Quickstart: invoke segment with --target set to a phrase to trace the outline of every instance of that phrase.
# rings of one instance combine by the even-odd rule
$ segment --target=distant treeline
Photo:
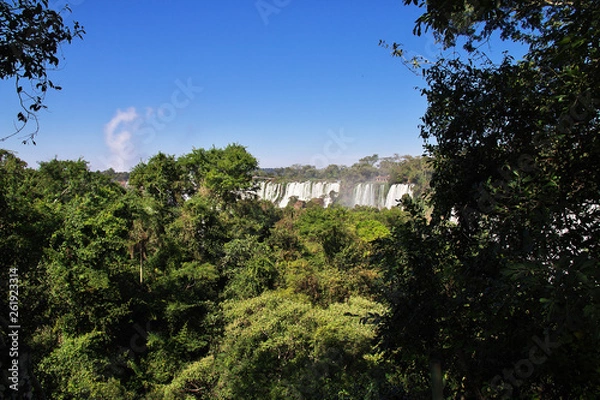
[[[318,169],[314,166],[295,164],[291,166],[282,168],[265,168],[260,170],[259,175],[263,177],[269,177],[284,181],[325,180],[339,180],[345,182],[362,182],[373,181],[378,179],[391,184],[399,183],[414,184],[416,189],[420,192],[428,186],[432,172],[428,157],[420,156],[401,155],[396,154],[389,157],[380,157],[376,154],[364,157],[350,167],[341,165],[332,164],[322,169]]]
[[[346,183],[365,182],[373,181],[378,179],[390,184],[402,183],[414,185],[414,193],[421,194],[429,185],[432,173],[432,168],[430,164],[430,158],[423,156],[400,155],[396,154],[388,157],[381,157],[375,154],[362,158],[351,166],[331,164],[325,168],[319,169],[314,166],[296,164],[287,167],[273,168],[261,168],[256,171],[256,176],[272,178],[279,181],[334,180],[338,180]],[[130,172],[116,172],[111,168],[101,172],[117,182],[125,182],[129,180]]]
[[[108,176],[112,181],[117,182],[126,182],[129,180],[130,172],[117,172],[112,168],[110,168],[102,172],[103,174]]]

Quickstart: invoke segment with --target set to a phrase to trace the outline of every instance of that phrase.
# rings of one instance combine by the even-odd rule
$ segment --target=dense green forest
[[[22,391],[57,399],[100,398],[276,398],[376,398],[385,394],[402,393],[402,374],[397,374],[376,348],[376,321],[387,311],[381,294],[389,291],[383,257],[390,250],[378,243],[392,240],[394,227],[411,219],[402,210],[323,208],[310,201],[305,209],[278,209],[272,204],[239,194],[252,186],[257,162],[241,145],[231,145],[224,149],[197,150],[178,158],[160,153],[131,170],[128,191],[105,173],[90,172],[85,161],[49,161],[32,170],[10,152],[1,152],[2,199],[1,252],[19,274],[20,352],[26,361],[21,372]]]
[[[0,151],[0,255],[3,277],[1,326],[1,394],[19,398],[84,399],[596,399],[600,391],[600,105],[600,8],[595,0],[557,1],[402,1],[423,7],[414,33],[430,30],[446,51],[433,61],[408,57],[401,44],[381,45],[425,78],[428,107],[420,126],[428,158],[402,161],[367,157],[349,169],[364,178],[391,161],[428,164],[414,175],[390,168],[390,179],[399,182],[425,176],[430,183],[419,197],[406,197],[393,209],[322,207],[313,202],[282,209],[242,194],[253,185],[258,162],[242,145],[193,150],[181,158],[159,153],[131,170],[128,189],[117,183],[115,173],[91,172],[85,161],[47,161],[32,169],[10,152]],[[264,171],[274,178],[292,179],[296,176],[343,179],[348,171],[295,167]],[[519,43],[525,51],[518,59],[507,53],[495,61],[484,52],[492,37]],[[10,388],[17,368],[19,391]]]
[[[220,149],[197,149],[179,158],[160,153],[132,169],[127,190],[106,173],[90,171],[85,160],[42,162],[33,170],[11,153],[2,150],[0,161],[2,185],[0,252],[19,276],[21,393],[33,393],[35,398],[268,399],[384,399],[429,398],[432,360],[443,360],[445,392],[456,395],[476,390],[493,399],[506,394],[505,376],[499,375],[512,359],[519,363],[510,374],[536,369],[529,381],[517,380],[524,394],[538,392],[541,384],[570,393],[573,376],[563,382],[561,374],[579,370],[571,353],[577,350],[588,364],[590,378],[597,373],[590,346],[594,327],[596,282],[592,280],[596,261],[584,256],[577,257],[578,274],[562,276],[564,288],[557,291],[552,284],[552,269],[541,275],[533,264],[505,260],[490,284],[494,264],[480,264],[480,256],[493,261],[498,242],[489,250],[482,243],[462,242],[460,226],[453,222],[433,222],[424,212],[425,199],[404,198],[401,206],[393,209],[326,207],[309,201],[303,209],[290,205],[283,209],[241,193],[252,186],[258,161],[239,144]],[[571,310],[568,330],[544,319],[574,305],[584,311],[583,315]],[[480,272],[462,271],[459,248],[469,244],[469,261],[479,266]],[[577,390],[596,389],[596,380],[580,380]],[[10,364],[4,351],[2,365]],[[5,391],[11,384],[3,377]]]

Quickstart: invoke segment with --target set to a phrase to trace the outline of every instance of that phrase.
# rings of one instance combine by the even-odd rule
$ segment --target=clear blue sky
[[[244,145],[259,161],[261,167],[289,166],[295,163],[323,166],[330,163],[350,165],[365,155],[423,154],[418,125],[426,105],[416,88],[425,84],[378,44],[380,39],[403,44],[408,52],[434,57],[433,40],[428,37],[417,38],[412,35],[413,22],[419,14],[418,8],[402,6],[402,0],[259,0],[176,0],[171,2],[155,0],[78,0],[72,3],[70,19],[78,20],[88,31],[84,38],[62,48],[64,60],[59,70],[51,73],[51,79],[64,88],[47,96],[47,109],[40,114],[40,131],[35,145],[22,145],[17,137],[0,143],[0,147],[13,150],[34,168],[39,160],[85,158],[93,169],[127,169],[159,151],[179,156],[199,147],[223,146],[235,142]],[[0,83],[0,128],[3,136],[11,133],[18,107],[13,81]]]

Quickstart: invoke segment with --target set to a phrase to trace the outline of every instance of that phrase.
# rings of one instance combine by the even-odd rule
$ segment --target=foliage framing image
[[[28,122],[33,120],[36,126],[33,132],[24,135],[23,143],[33,140],[39,129],[37,118],[37,112],[47,107],[45,103],[45,95],[49,89],[61,90],[61,87],[55,84],[49,79],[48,71],[59,66],[60,60],[60,52],[62,43],[71,43],[74,38],[83,38],[84,29],[78,22],[74,22],[72,27],[65,24],[61,11],[70,11],[68,7],[63,10],[55,10],[50,7],[48,0],[15,0],[11,1],[0,1],[0,80],[14,78],[16,91],[21,109],[17,116],[18,123],[15,132],[8,134],[0,134],[0,140],[3,141],[20,133],[26,128]]]
[[[19,269],[22,322],[20,339],[22,391],[36,398],[159,399],[322,399],[592,399],[600,392],[600,291],[599,248],[600,210],[599,77],[600,9],[596,1],[403,1],[422,9],[414,34],[432,33],[443,47],[439,58],[426,65],[414,63],[423,75],[428,106],[420,127],[427,155],[418,159],[404,158],[404,169],[393,169],[392,160],[369,155],[350,168],[294,168],[271,171],[276,178],[304,179],[378,176],[376,165],[385,165],[394,181],[427,180],[421,197],[406,197],[393,209],[325,207],[316,202],[299,203],[280,209],[249,194],[259,162],[241,145],[233,144],[221,149],[196,149],[180,157],[159,153],[132,169],[126,186],[115,182],[111,174],[90,171],[86,161],[50,160],[33,170],[11,152],[0,150],[0,258],[3,270]],[[77,23],[70,29],[46,1],[0,2],[2,79],[16,77],[18,98],[31,100],[18,118],[23,124],[43,107],[43,93],[56,86],[47,78],[46,65],[57,66],[59,45],[83,34]],[[517,43],[522,56],[507,53],[495,61],[485,50],[497,38]],[[24,94],[22,80],[32,81],[37,93]],[[9,382],[1,375],[0,388],[6,395]],[[3,345],[0,361],[5,366],[9,361]],[[7,302],[6,287],[1,287],[3,310]],[[0,333],[7,338],[7,324],[1,324]]]
[[[393,276],[395,289],[390,296],[394,310],[384,325],[382,336],[390,357],[407,368],[419,364],[423,383],[438,372],[438,384],[432,382],[434,398],[592,398],[598,391],[597,347],[599,338],[599,245],[600,197],[598,172],[600,164],[598,94],[599,8],[595,1],[499,1],[404,1],[425,8],[414,29],[417,35],[429,30],[451,53],[422,68],[427,85],[423,92],[429,102],[420,134],[433,161],[430,201],[434,211],[431,223],[421,222],[407,232],[397,232],[397,246],[409,251],[397,253],[389,265],[401,269]],[[520,44],[526,50],[521,60],[506,53],[500,61],[493,61],[483,50],[494,36]],[[419,328],[405,324],[407,320],[420,320]],[[544,359],[532,356],[545,350]],[[438,371],[445,371],[444,383]]]

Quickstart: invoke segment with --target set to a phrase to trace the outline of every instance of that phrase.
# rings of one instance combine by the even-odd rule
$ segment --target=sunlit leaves
[[[381,307],[364,299],[354,298],[345,304],[337,304],[325,309],[315,307],[301,297],[279,292],[269,292],[250,300],[226,304],[225,315],[228,323],[225,329],[224,339],[211,369],[220,372],[215,383],[199,376],[188,383],[210,388],[213,398],[232,399],[294,398],[299,397],[308,399],[337,398],[342,392],[363,398],[372,398],[383,391],[373,380],[380,367],[377,357],[370,357],[370,340],[374,337],[373,327],[360,323],[360,317],[370,311],[383,312]]]

